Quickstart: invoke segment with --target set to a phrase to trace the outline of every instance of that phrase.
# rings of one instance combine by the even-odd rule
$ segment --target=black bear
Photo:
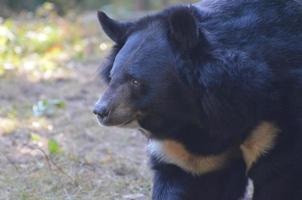
[[[116,43],[101,74],[108,83],[108,88],[96,104],[94,111],[101,123],[108,126],[137,126],[150,137],[149,148],[154,173],[153,199],[184,200],[212,199],[233,200],[242,198],[247,184],[245,173],[253,180],[254,186],[253,200],[301,200],[302,157],[298,154],[302,151],[302,40],[302,4],[297,0],[206,0],[193,5],[172,7],[133,22],[118,22],[99,11],[98,17],[105,33]]]

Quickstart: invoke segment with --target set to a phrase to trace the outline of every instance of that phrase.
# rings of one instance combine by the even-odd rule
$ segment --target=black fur
[[[302,6],[297,0],[204,0],[203,2],[190,7],[182,6],[169,8],[155,15],[149,16],[132,23],[113,40],[117,42],[115,50],[103,74],[109,82],[109,87],[115,88],[117,84],[127,84],[128,76],[143,81],[141,92],[132,96],[132,106],[144,114],[137,118],[141,126],[151,132],[154,139],[173,139],[180,142],[192,153],[199,155],[210,155],[222,153],[231,147],[239,146],[259,123],[266,121],[273,122],[281,131],[273,150],[262,156],[247,174],[253,179],[255,186],[254,200],[273,200],[301,199],[302,157],[298,155],[302,150],[301,131],[302,107]],[[197,194],[202,196],[194,199],[219,199],[215,194],[202,189],[205,183],[209,183],[209,187],[222,187],[217,177],[225,172],[218,172],[195,178],[174,166],[156,162],[155,169],[154,199],[193,199]],[[240,198],[244,176],[236,177],[225,184],[224,192],[232,184],[239,189],[234,191]],[[241,164],[235,165],[227,174],[234,174],[233,168],[244,170]],[[113,72],[114,80],[110,81],[109,73]],[[195,190],[200,183],[201,191]],[[180,198],[190,194],[194,196]],[[108,22],[100,21],[103,25]]]
[[[198,25],[198,22],[195,18],[193,14],[193,9],[192,9],[188,8],[187,10],[183,9],[181,9],[177,12],[173,12],[170,17],[169,20],[169,26],[170,34],[176,43],[183,49],[188,49],[193,48],[197,45],[198,45],[200,38],[200,33]],[[189,9],[192,11],[188,12]]]
[[[153,158],[152,160],[154,173],[153,200],[204,200],[239,200],[240,196],[241,198],[245,192],[247,181],[245,175],[245,170],[244,164],[242,160],[234,160],[231,165],[222,170],[215,172],[210,173],[200,176],[193,176],[185,172],[176,166],[163,163],[160,163]]]
[[[121,23],[111,19],[103,12],[99,11],[98,14],[98,19],[100,22],[104,31],[113,41],[117,43],[121,43],[124,42],[124,37],[128,28],[131,26],[131,23]]]

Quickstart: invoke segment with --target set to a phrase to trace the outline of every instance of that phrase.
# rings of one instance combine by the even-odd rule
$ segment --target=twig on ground
[[[47,162],[47,164],[50,170],[51,169],[53,168],[50,166],[54,166],[57,171],[58,171],[70,179],[75,185],[79,185],[77,181],[71,176],[61,168],[58,164],[54,162],[50,156],[41,148],[37,146],[33,146],[28,144],[25,146],[28,146],[30,148],[36,149],[40,151],[43,155],[44,158]]]

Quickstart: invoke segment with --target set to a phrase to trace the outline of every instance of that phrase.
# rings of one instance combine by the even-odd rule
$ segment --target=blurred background
[[[183,0],[76,0],[55,0],[51,1],[41,0],[0,0],[0,200],[68,200],[81,199],[86,200],[95,199],[102,200],[123,199],[134,200],[139,199],[143,200],[150,199],[151,187],[151,174],[148,168],[148,162],[145,149],[146,139],[134,130],[129,130],[99,127],[91,111],[94,104],[98,97],[102,93],[104,86],[97,76],[97,71],[112,44],[101,30],[96,18],[96,10],[103,10],[113,17],[124,20],[135,18],[151,13],[173,4],[191,2]]]

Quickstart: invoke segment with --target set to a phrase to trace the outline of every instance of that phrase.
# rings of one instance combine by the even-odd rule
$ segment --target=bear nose
[[[101,105],[96,105],[93,110],[93,113],[97,115],[102,118],[103,118],[107,117],[109,113],[109,108],[108,110],[107,106]]]

